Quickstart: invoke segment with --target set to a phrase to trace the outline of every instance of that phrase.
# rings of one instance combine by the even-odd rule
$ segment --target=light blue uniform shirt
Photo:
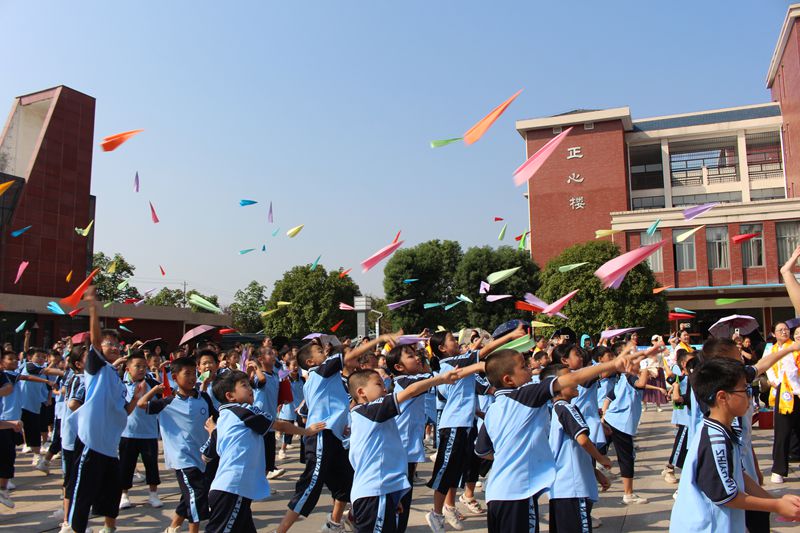
[[[642,413],[642,405],[643,389],[639,389],[633,386],[639,378],[626,374],[620,376],[613,390],[613,394],[609,396],[612,400],[605,414],[605,422],[616,429],[628,435],[635,436]]]
[[[572,399],[570,403],[576,407],[582,416],[589,429],[589,437],[592,443],[599,447],[605,445],[607,441],[602,427],[602,423],[599,412],[598,401],[598,391],[600,387],[600,381],[596,379],[585,384],[585,386],[578,386],[578,396]]]
[[[366,404],[359,404],[353,407],[349,459],[354,471],[354,475],[350,498],[354,502],[361,498],[379,496],[396,493],[403,494],[411,488],[408,479],[408,463],[404,446],[395,420],[402,410],[393,393]]]
[[[343,386],[341,371],[343,367],[342,355],[338,353],[330,356],[319,366],[309,369],[308,377],[303,389],[305,399],[308,406],[308,414],[307,425],[322,422],[326,422],[326,429],[330,430],[339,440],[344,440],[344,433],[349,421],[349,398]]]
[[[206,466],[201,457],[201,448],[209,438],[204,426],[207,418],[216,414],[211,400],[206,393],[199,392],[195,390],[193,395],[184,397],[176,392],[173,397],[152,399],[148,402],[146,412],[150,415],[158,415],[158,422],[160,427],[166,466],[176,470],[195,467],[204,473]]]
[[[264,371],[265,381],[260,381],[257,376],[254,376],[254,381],[253,385],[254,391],[254,406],[266,415],[272,420],[277,419],[279,385],[280,381],[277,372],[273,370],[272,372]]]
[[[77,413],[80,409],[73,411],[66,405],[65,406],[65,415],[61,421],[61,430],[62,448],[70,451],[74,451],[77,434]],[[73,400],[77,401],[82,405],[85,400],[85,392],[84,378],[83,374],[73,374],[67,385],[67,390],[65,396],[65,404]]]
[[[725,505],[745,489],[739,441],[739,437],[714,420],[705,419],[703,424],[690,442],[679,485],[677,498],[673,507],[670,520],[670,531],[677,533],[696,533],[745,532],[745,510],[734,509]]]
[[[22,381],[19,386],[19,391],[22,409],[36,414],[40,413],[43,402],[47,401],[49,394],[49,388],[47,384],[28,381]],[[45,367],[31,362],[25,362],[21,372],[22,375],[31,375],[46,378],[41,374]]]
[[[477,395],[475,389],[475,375],[472,374],[452,384],[445,384],[440,386],[446,399],[438,428],[457,428],[462,427],[471,428],[474,422],[477,403]],[[440,360],[440,372],[445,373],[452,370],[465,367],[479,362],[479,351],[470,351],[469,352]]]
[[[115,368],[109,363],[91,345],[86,360],[84,379],[86,391],[84,404],[77,412],[78,436],[86,448],[110,457],[118,457],[119,441],[127,423],[126,398],[126,389]]]
[[[271,429],[273,421],[255,407],[244,404],[228,404],[221,405],[216,429],[212,438],[215,455],[219,457],[219,464],[217,472],[209,490],[222,491],[254,500],[261,500],[270,496],[269,484],[264,474],[266,467],[264,448],[264,435]]]
[[[556,472],[555,479],[550,489],[550,498],[588,498],[594,501],[598,501],[598,491],[591,457],[578,443],[576,439],[580,435],[585,433],[589,437],[590,429],[578,408],[563,400],[559,400],[554,403],[550,427],[549,442],[550,448],[555,458]]]
[[[21,419],[21,408],[19,372],[13,371],[4,371],[5,378],[13,385],[12,393],[4,397],[0,397],[0,420],[7,421],[16,421]]]
[[[425,393],[407,400],[400,405],[400,412],[395,421],[407,458],[407,463],[416,463],[425,462],[425,451],[423,443],[426,421],[425,407],[427,394]],[[396,394],[416,382],[433,377],[429,372],[413,375],[402,375],[394,378]]]
[[[489,408],[475,445],[475,453],[480,456],[494,454],[494,461],[486,483],[486,501],[510,501],[527,499],[552,486],[555,476],[555,460],[549,446],[547,430],[549,414],[546,404],[552,398],[554,378],[549,378],[538,384],[528,383],[516,389],[500,389],[495,392],[495,401]]]
[[[689,410],[687,406],[682,404],[673,404],[673,409],[671,421],[673,424],[687,426],[690,421],[689,414]],[[676,373],[676,379],[679,379],[679,393],[682,397],[688,392],[688,376],[684,376]]]
[[[296,411],[304,399],[303,392],[305,381],[298,372],[298,377],[295,381],[290,377],[288,377],[292,393],[292,402],[288,403],[282,405],[278,417],[280,420],[294,421],[297,419],[298,415]]]
[[[159,435],[158,428],[158,416],[154,414],[149,414],[143,409],[136,407],[128,417],[126,427],[121,437],[143,439],[157,439]],[[140,382],[134,382],[126,381],[126,400],[129,402],[133,399],[136,389]],[[146,383],[144,393],[148,391],[159,383],[152,378],[147,376],[142,380]]]

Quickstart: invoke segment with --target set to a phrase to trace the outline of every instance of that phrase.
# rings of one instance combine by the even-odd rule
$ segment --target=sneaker
[[[10,490],[14,490],[18,487],[11,481],[13,480],[9,480],[7,483],[7,490],[12,491]]]
[[[133,481],[137,483],[141,483],[145,482],[145,478],[146,479],[144,475],[137,471],[135,471],[133,475]]]
[[[28,446],[26,445],[22,447],[21,453],[31,453],[32,451],[32,449]]]
[[[105,526],[99,530],[99,533],[114,533],[116,532],[116,528],[114,526],[114,528],[106,526]]]
[[[437,514],[432,510],[425,515],[426,521],[430,528],[433,533],[445,533],[445,519],[443,515]]]
[[[73,533],[73,530],[68,522],[65,522],[61,524],[61,528],[58,533]]]
[[[354,522],[355,524],[355,518],[353,514],[352,508],[348,508],[346,513],[343,514],[342,520],[342,524],[345,530],[346,531],[351,532],[355,531]]]
[[[783,484],[784,482],[784,476],[781,475],[776,473],[772,473],[770,478],[772,483],[775,484]]]
[[[64,512],[63,508],[59,509],[58,509],[51,514],[49,518],[56,519],[62,521],[64,518]]]
[[[155,508],[159,508],[163,507],[163,503],[156,492],[149,492],[148,500],[148,504],[152,507]]]
[[[602,527],[602,521],[600,518],[592,516],[591,518],[592,528],[592,529],[596,529]]]
[[[286,454],[284,450],[282,449],[277,452],[277,459],[280,460],[285,460],[286,458]]]
[[[464,518],[463,518],[455,507],[449,508],[445,505],[443,508],[443,516],[445,521],[452,529],[460,531],[464,529],[462,522]]]
[[[292,444],[287,444],[286,446],[286,450],[292,450],[296,449],[296,445]]]
[[[178,533],[180,529],[180,528],[167,527],[164,531],[164,533]]]
[[[673,494],[672,498],[674,499],[672,500],[677,500],[678,492],[678,490],[676,490]]]
[[[663,408],[659,406],[658,406],[656,410],[657,410],[658,413],[663,412]]]
[[[437,453],[439,452],[435,452],[429,456],[429,457],[432,462],[435,462],[437,457]]]
[[[47,462],[44,457],[40,457],[35,466],[35,469],[40,471],[46,474],[50,474],[49,466]]]
[[[280,469],[280,468],[271,471],[267,473],[267,479],[269,480],[278,478],[285,474],[285,469]]]
[[[662,472],[665,482],[666,482],[670,484],[675,484],[679,483],[677,478],[674,474],[674,470],[670,469],[664,469]]]
[[[435,444],[433,438],[429,437],[427,438],[425,438],[423,442],[424,446],[426,446],[430,448],[434,448],[435,446]]]
[[[125,509],[133,507],[128,496],[126,493],[122,493],[119,505],[119,509]]]
[[[474,498],[470,499],[466,498],[464,494],[461,494],[458,501],[464,505],[470,513],[475,514],[482,514],[486,512],[478,500]]]
[[[342,524],[338,524],[333,522],[328,519],[321,529],[321,533],[346,533],[344,528]],[[330,515],[327,516],[330,518]]]
[[[14,509],[15,505],[8,492],[8,490],[0,490],[0,504],[5,505],[5,506]]]
[[[634,493],[629,494],[625,494],[623,497],[623,503],[627,505],[634,504],[644,504],[648,503],[648,498],[641,497]]]

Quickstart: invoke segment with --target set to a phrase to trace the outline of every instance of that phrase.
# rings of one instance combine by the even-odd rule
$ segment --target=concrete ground
[[[620,481],[615,482],[607,493],[602,494],[593,514],[601,518],[604,524],[598,531],[619,532],[665,531],[668,527],[670,511],[673,503],[672,494],[677,486],[665,483],[659,474],[670,451],[673,438],[667,409],[660,414],[651,409],[643,415],[637,442],[640,447],[636,463],[635,491],[651,500],[649,504],[626,506],[621,503],[622,491]],[[29,455],[19,455],[17,463],[17,489],[11,493],[17,505],[13,511],[0,505],[0,529],[11,532],[35,532],[58,531],[59,521],[49,516],[59,507],[60,468],[55,468],[48,477],[30,467]],[[118,522],[118,531],[158,532],[164,530],[178,500],[177,482],[172,472],[161,470],[162,484],[159,491],[165,506],[156,510],[144,504],[147,498],[147,487],[143,484],[136,485],[130,494],[134,507],[121,512]],[[273,496],[267,501],[254,503],[253,509],[258,531],[272,531],[279,521],[293,492],[294,482],[301,471],[297,450],[292,450],[292,459],[281,464],[288,472],[283,478],[271,482]],[[429,532],[423,515],[431,508],[432,492],[425,486],[415,486],[409,532]],[[292,531],[305,532],[318,531],[331,507],[331,497],[324,490],[319,506],[309,518],[297,523]],[[770,466],[772,431],[755,428],[754,439],[761,468],[767,472]],[[800,471],[795,463],[786,484],[779,486],[771,484],[767,473],[765,488],[776,494],[792,493],[800,495]],[[485,516],[467,516],[465,531],[484,531],[486,527]],[[773,531],[797,531],[797,525],[776,522],[773,517]],[[421,478],[428,480],[433,463],[426,463],[420,467]],[[102,520],[95,518],[89,524],[96,528],[102,527]],[[544,496],[540,501],[541,508],[546,516],[547,503]],[[484,495],[477,492],[479,499]]]

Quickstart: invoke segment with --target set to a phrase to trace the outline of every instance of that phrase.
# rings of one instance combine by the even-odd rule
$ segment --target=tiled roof
[[[676,128],[753,119],[773,117],[782,115],[778,102],[770,105],[744,108],[707,113],[702,113],[672,117],[659,118],[650,120],[646,119],[634,122],[632,131],[647,131]]]

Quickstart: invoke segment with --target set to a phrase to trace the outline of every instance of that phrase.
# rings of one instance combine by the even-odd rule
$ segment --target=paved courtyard
[[[620,481],[615,482],[607,493],[602,494],[593,514],[603,520],[601,531],[615,532],[619,531],[632,532],[662,531],[667,530],[675,486],[666,484],[659,475],[671,447],[672,435],[668,428],[669,413],[650,410],[644,413],[640,428],[635,491],[651,500],[647,505],[625,506],[621,503],[622,491]],[[49,517],[59,506],[60,469],[55,468],[49,477],[33,470],[26,455],[18,463],[17,489],[12,493],[17,505],[13,511],[0,506],[0,529],[16,532],[35,532],[58,531],[58,520]],[[161,470],[162,482],[160,493],[165,506],[160,509],[153,509],[145,505],[147,490],[144,484],[137,484],[130,494],[134,507],[121,512],[118,524],[118,531],[156,532],[165,530],[178,499],[177,483],[172,472]],[[258,531],[272,531],[283,515],[287,501],[291,496],[295,480],[302,469],[296,458],[299,452],[292,450],[292,460],[284,461],[281,466],[287,469],[286,477],[271,482],[273,494],[270,500],[254,503],[253,509]],[[416,486],[409,528],[409,532],[424,532],[428,530],[423,514],[429,510],[432,499],[431,492],[426,486]],[[296,524],[292,531],[305,532],[318,531],[331,507],[330,497],[324,492],[317,510],[309,518]],[[754,437],[762,470],[769,469],[772,431],[754,429]],[[766,474],[766,488],[777,494],[789,492],[800,494],[800,476],[794,463],[788,481],[778,488],[770,483]],[[468,516],[465,526],[465,531],[485,531],[485,516]],[[796,531],[796,525],[779,523],[773,519],[773,531]],[[420,470],[423,480],[429,477],[432,463],[425,463]],[[102,520],[95,518],[90,523],[92,527],[102,526]],[[546,498],[542,498],[539,505],[546,511]],[[478,491],[477,495],[480,499],[484,494]]]

